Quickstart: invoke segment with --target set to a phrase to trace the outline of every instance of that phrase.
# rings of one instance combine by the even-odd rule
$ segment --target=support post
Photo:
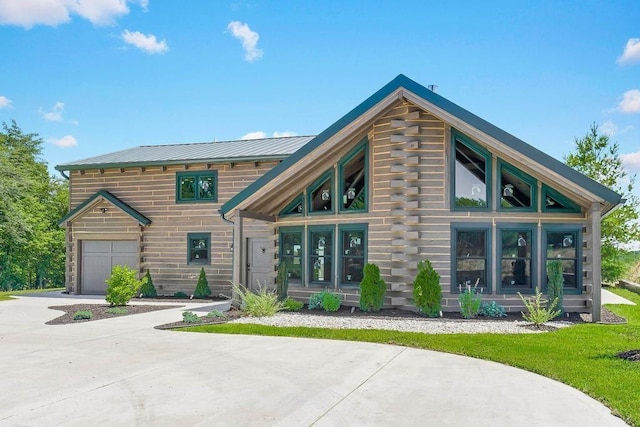
[[[236,215],[234,226],[233,257],[232,261],[233,267],[232,279],[234,283],[242,283],[243,253],[243,219],[241,215]]]
[[[599,203],[593,203],[590,210],[592,225],[592,278],[592,322],[599,322],[601,319],[601,287],[602,283],[601,262],[601,207]]]

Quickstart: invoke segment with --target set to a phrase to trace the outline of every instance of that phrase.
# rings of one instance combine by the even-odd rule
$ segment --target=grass
[[[53,291],[61,291],[65,289],[61,287],[61,288],[34,289],[21,290],[13,291],[0,291],[0,301],[4,301],[14,299],[12,296],[21,295]]]
[[[443,335],[376,330],[345,330],[299,327],[274,327],[259,325],[237,324],[206,325],[190,328],[184,331],[195,332],[299,337],[384,343],[452,353],[498,362],[537,373],[569,385],[600,401],[632,426],[640,427],[640,407],[637,388],[640,383],[640,363],[627,361],[616,357],[617,353],[627,350],[640,348],[640,295],[624,290],[614,289],[615,293],[635,302],[638,306],[613,305],[608,308],[628,320],[628,324],[620,325],[581,324],[550,333],[509,335],[505,334],[477,334],[469,335],[457,334]]]

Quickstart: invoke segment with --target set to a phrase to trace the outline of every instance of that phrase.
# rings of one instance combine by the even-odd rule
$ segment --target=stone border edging
[[[640,295],[640,284],[639,284],[624,280],[619,280],[618,283],[619,286],[630,291]]]

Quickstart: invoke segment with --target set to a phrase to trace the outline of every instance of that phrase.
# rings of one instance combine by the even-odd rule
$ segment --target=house
[[[623,202],[621,196],[401,74],[317,136],[163,146],[140,147],[56,166],[59,171],[69,173],[71,212],[60,221],[67,231],[66,288],[73,293],[104,293],[104,280],[113,264],[125,263],[143,272],[149,270],[161,294],[193,290],[200,267],[204,267],[215,293],[228,292],[231,280],[246,284],[273,283],[279,262],[288,263],[290,296],[302,299],[325,288],[343,293],[346,304],[358,304],[358,286],[365,263],[377,263],[388,286],[386,306],[411,307],[412,283],[420,260],[429,259],[441,275],[444,310],[457,311],[460,285],[477,283],[487,300],[496,300],[512,311],[523,308],[517,293],[532,294],[536,287],[546,288],[546,261],[553,259],[563,260],[567,311],[592,312],[597,321],[600,305],[600,224],[602,217]]]

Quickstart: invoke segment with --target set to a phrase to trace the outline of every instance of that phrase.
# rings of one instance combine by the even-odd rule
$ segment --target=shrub
[[[330,292],[327,290],[323,290],[323,291],[310,295],[308,307],[310,309],[316,309],[321,308],[328,312],[333,312],[337,311],[340,307],[342,302],[342,296],[338,294]]]
[[[145,298],[150,298],[157,297],[157,292],[155,288],[149,271],[147,269],[147,272],[145,276],[145,281],[140,289],[140,294]]]
[[[222,318],[227,316],[221,311],[216,309],[215,309],[213,310],[212,310],[208,313],[207,313],[206,317],[213,318]]]
[[[278,300],[282,302],[287,301],[288,291],[288,264],[285,262],[281,262],[278,267],[277,278],[276,277],[277,286],[277,290]]]
[[[283,308],[282,303],[278,299],[277,293],[266,286],[259,286],[258,292],[253,292],[239,284],[233,284],[233,293],[239,298],[240,302],[239,306],[242,311],[249,316],[256,317],[268,317],[274,315]]]
[[[557,308],[560,312],[559,315],[561,315],[563,311],[563,290],[564,286],[563,265],[561,260],[554,260],[547,263],[548,287],[547,286],[548,300],[551,301],[557,301]]]
[[[479,293],[477,287],[477,281],[476,284],[473,288],[469,285],[466,285],[464,290],[462,290],[460,285],[459,303],[460,311],[462,316],[467,319],[473,318],[477,316],[480,309],[482,296],[481,298],[482,287]]]
[[[211,295],[211,291],[209,287],[204,268],[201,268],[200,275],[193,295],[196,298],[206,298]]]
[[[179,291],[177,292],[175,292],[173,296],[175,298],[189,298],[189,297],[185,292]]]
[[[543,299],[543,294],[537,288],[535,295],[525,299],[518,291],[518,294],[529,312],[525,314],[523,311],[522,314],[524,320],[532,323],[538,328],[542,325],[558,316],[560,314],[560,310],[556,310],[557,299],[550,304],[548,304],[548,300]]]
[[[136,295],[146,280],[146,277],[139,281],[136,277],[136,271],[126,266],[117,265],[112,268],[111,276],[106,280],[107,286],[105,300],[112,306],[122,306],[127,305],[130,300]]]
[[[122,307],[112,307],[105,310],[106,313],[111,314],[119,315],[128,314],[128,310],[126,308]]]
[[[505,317],[507,316],[505,309],[503,306],[495,301],[492,301],[488,303],[482,303],[479,310],[478,314],[481,316],[496,318]]]
[[[88,311],[78,311],[74,313],[73,320],[90,320],[92,317],[92,312]]]
[[[364,268],[362,281],[360,283],[360,295],[359,306],[361,310],[366,312],[379,311],[382,307],[384,303],[384,298],[386,291],[386,284],[380,276],[380,272],[379,267],[374,264],[367,264]]]
[[[291,298],[288,298],[283,301],[283,309],[284,311],[297,312],[301,310],[303,308],[304,304]]]
[[[323,296],[325,295],[322,293],[327,291],[323,291],[323,292],[312,294],[309,298],[308,305],[308,309],[310,310],[317,309],[322,307]]]
[[[433,268],[429,260],[418,262],[418,273],[413,285],[413,297],[414,303],[420,312],[429,317],[438,317],[441,310],[441,305],[442,293],[440,285],[440,276]]]
[[[194,313],[189,311],[185,311],[187,312],[183,312],[183,322],[188,323],[200,323],[201,321],[200,317]]]

